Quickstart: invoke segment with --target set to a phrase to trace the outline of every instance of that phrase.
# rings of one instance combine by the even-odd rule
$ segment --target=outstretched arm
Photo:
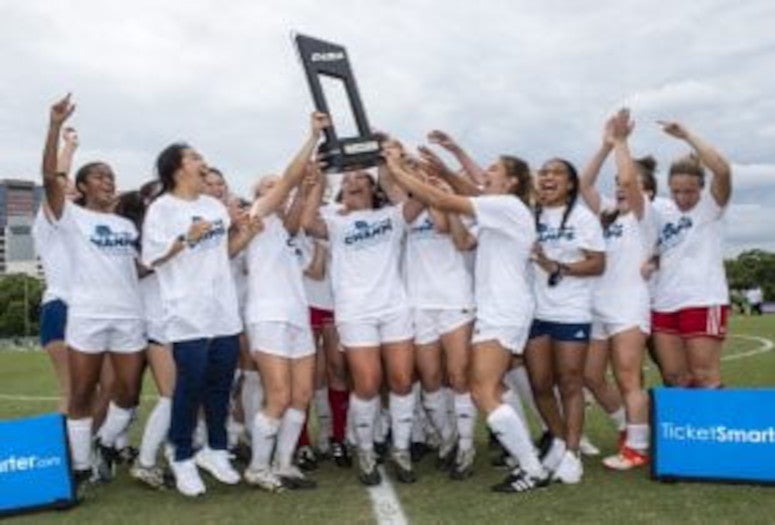
[[[61,174],[69,175],[71,171],[73,158],[79,144],[78,134],[74,128],[70,127],[65,127],[62,133],[63,146],[61,152],[58,157],[57,167],[57,171]]]
[[[416,199],[428,206],[444,212],[450,212],[474,216],[474,209],[469,198],[447,193],[420,180],[421,174],[418,170],[411,170],[401,160],[400,153],[393,149],[385,149],[385,156],[389,167],[397,182]]]
[[[428,135],[428,140],[432,143],[437,144],[453,154],[460,163],[470,180],[477,186],[484,184],[484,171],[454,139],[446,133],[440,130],[433,130]]]
[[[300,182],[304,175],[309,161],[319,140],[323,128],[330,126],[330,120],[326,114],[319,112],[314,112],[311,117],[311,125],[310,134],[301,148],[286,169],[281,179],[266,195],[256,201],[253,205],[250,212],[251,216],[265,217],[277,210],[286,199],[292,189]]]
[[[437,154],[429,148],[421,145],[418,149],[424,162],[431,173],[443,180],[452,188],[454,192],[460,195],[466,195],[475,196],[481,194],[478,186],[469,178],[465,176],[461,176],[451,171]]]
[[[58,179],[58,144],[62,125],[72,114],[76,107],[72,102],[69,94],[52,106],[50,111],[49,124],[42,161],[42,170],[43,184],[48,205],[55,218],[59,219],[63,212],[65,201],[64,185]]]
[[[316,179],[314,183],[307,194],[303,207],[300,219],[300,226],[307,234],[320,239],[328,239],[328,229],[326,224],[320,215],[320,208],[326,185],[326,176],[315,166]]]
[[[628,138],[634,127],[634,123],[630,119],[629,109],[622,109],[611,119],[610,136],[613,143],[619,181],[619,185],[624,192],[630,208],[639,220],[643,218],[645,202],[643,193],[638,182],[638,172],[629,150]]]
[[[601,199],[596,187],[597,178],[604,163],[613,148],[610,135],[612,119],[609,119],[605,124],[603,140],[599,148],[584,168],[579,179],[579,191],[587,206],[597,215],[600,213]]]
[[[689,144],[697,154],[701,162],[710,169],[713,174],[710,189],[712,195],[719,206],[724,207],[729,201],[732,189],[731,176],[731,167],[723,155],[712,145],[697,135],[691,132],[683,125],[674,121],[658,121],[664,132]]]

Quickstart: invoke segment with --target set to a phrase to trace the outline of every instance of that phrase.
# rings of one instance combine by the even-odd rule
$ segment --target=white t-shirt
[[[533,317],[535,305],[530,283],[529,261],[536,234],[533,215],[518,197],[508,195],[490,195],[470,198],[476,216],[477,245],[475,267],[475,295],[477,320],[493,326],[529,326]]]
[[[753,288],[746,291],[746,299],[749,304],[759,304],[763,302],[763,292],[761,288],[757,287],[758,288]]]
[[[409,225],[406,241],[404,268],[406,287],[410,303],[413,308],[428,309],[471,309],[474,303],[472,275],[469,273],[463,253],[456,248],[450,235],[437,232],[430,215],[427,210],[421,213],[413,223]]]
[[[408,308],[408,303],[400,272],[401,248],[406,226],[402,204],[374,210],[353,211],[346,214],[327,214],[321,216],[327,225],[332,255],[332,283],[337,321],[351,321],[374,317],[378,318]]]
[[[593,296],[593,311],[596,319],[604,323],[633,322],[648,318],[649,306],[649,295],[647,283],[642,277],[641,268],[643,264],[649,257],[651,252],[648,239],[653,222],[653,215],[650,202],[644,201],[643,217],[639,220],[633,212],[619,215],[603,232],[605,241],[606,261],[605,272],[596,280]]]
[[[246,323],[251,324],[266,321],[280,321],[303,327],[309,325],[309,313],[302,281],[302,267],[291,239],[280,218],[273,214],[264,218],[264,230],[254,237],[247,248],[248,280],[248,291],[245,315]]]
[[[46,303],[57,299],[67,302],[70,288],[70,262],[61,229],[56,222],[47,218],[44,212],[44,204],[41,204],[32,226],[32,232],[35,250],[41,261],[44,272],[46,286],[41,303]]]
[[[583,251],[605,252],[605,245],[601,224],[596,216],[581,204],[577,203],[573,208],[562,231],[560,227],[565,206],[543,209],[538,226],[538,240],[548,258],[565,264],[577,262],[585,258]],[[586,277],[564,276],[556,286],[550,287],[548,283],[548,274],[538,265],[534,264],[535,277],[534,286],[536,301],[536,318],[545,321],[564,323],[589,323],[592,319],[592,294],[597,277]]]
[[[659,238],[660,270],[658,274],[653,309],[660,312],[672,312],[685,308],[729,304],[729,297],[722,252],[723,224],[722,220],[725,209],[719,206],[709,191],[703,191],[697,204],[688,212],[681,212],[673,202],[659,211]]]
[[[127,219],[111,213],[95,212],[69,202],[65,202],[62,215],[56,224],[65,237],[64,242],[71,269],[69,279],[71,284],[68,305],[68,316],[110,319],[143,319],[143,311],[136,268],[138,233],[133,223]]]
[[[212,228],[195,245],[187,247],[169,260],[155,267],[159,280],[164,316],[165,339],[170,342],[235,335],[242,331],[235,288],[228,256],[228,232],[230,220],[227,210],[221,201],[202,194],[192,201],[184,200],[167,193],[154,201],[149,207],[143,227],[143,243],[142,258],[145,265],[149,266],[168,252],[178,236],[186,234],[194,221],[204,220],[212,223]]]

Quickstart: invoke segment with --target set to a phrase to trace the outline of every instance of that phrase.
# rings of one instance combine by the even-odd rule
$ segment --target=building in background
[[[32,235],[32,224],[43,194],[43,188],[32,181],[12,179],[0,179],[0,274],[23,273],[42,278],[42,269],[35,253]]]

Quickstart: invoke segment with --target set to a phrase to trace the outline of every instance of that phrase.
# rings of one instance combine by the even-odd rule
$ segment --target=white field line
[[[382,477],[382,482],[378,485],[367,489],[372,502],[374,512],[378,525],[407,525],[408,521],[392,485],[387,476],[384,467],[377,467]]]

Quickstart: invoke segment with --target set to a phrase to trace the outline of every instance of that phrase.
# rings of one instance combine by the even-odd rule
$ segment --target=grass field
[[[489,486],[503,478],[504,472],[490,468],[484,429],[480,424],[477,439],[479,454],[475,476],[464,482],[452,482],[435,471],[431,457],[418,465],[420,480],[412,486],[393,485],[409,522],[422,524],[473,523],[571,523],[578,524],[615,523],[638,524],[775,523],[775,487],[694,483],[659,483],[650,480],[646,471],[613,473],[603,470],[598,458],[585,458],[585,481],[578,486],[554,486],[525,495],[505,495],[490,493]],[[28,515],[6,520],[9,524],[34,523],[79,524],[102,523],[177,523],[360,524],[375,523],[374,510],[367,491],[356,481],[354,471],[338,469],[327,462],[312,476],[320,483],[317,490],[300,493],[266,494],[243,485],[226,488],[208,479],[208,496],[194,501],[185,500],[173,491],[153,492],[135,484],[123,470],[112,484],[96,487],[87,502],[70,511]],[[47,356],[39,352],[0,352],[0,420],[54,410],[54,400],[38,398],[55,396],[56,392]],[[763,343],[750,336],[775,341],[775,315],[755,318],[734,317],[722,369],[727,386],[775,386],[775,351],[754,353]],[[598,407],[589,409],[587,433],[607,454],[614,452],[615,433]],[[147,383],[139,422],[132,431],[136,441],[153,400],[154,388]],[[654,370],[648,370],[649,381],[655,382]]]

